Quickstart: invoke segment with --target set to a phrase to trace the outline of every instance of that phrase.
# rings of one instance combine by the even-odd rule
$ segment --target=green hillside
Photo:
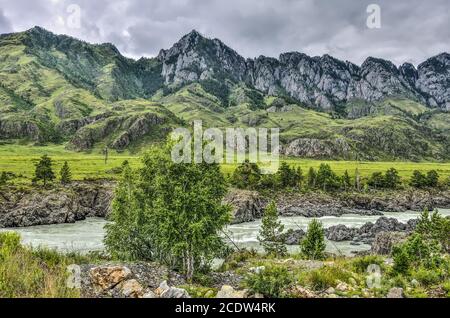
[[[193,120],[200,119],[205,127],[280,127],[282,144],[292,150],[285,154],[321,159],[402,160],[448,160],[450,156],[450,115],[437,109],[432,109],[415,101],[401,97],[394,97],[373,103],[355,100],[339,107],[338,111],[327,113],[315,111],[286,96],[267,96],[249,85],[230,78],[204,80],[194,83],[165,86],[161,75],[162,65],[157,59],[141,59],[136,61],[123,57],[112,44],[94,45],[65,36],[58,36],[37,27],[25,32],[0,36],[0,143],[6,145],[20,144],[62,147],[72,151],[90,152],[108,147],[121,152],[127,150],[138,152],[148,144],[161,140],[175,127],[183,126],[188,127]],[[305,143],[311,144],[312,150],[306,153],[298,152],[295,147]]]

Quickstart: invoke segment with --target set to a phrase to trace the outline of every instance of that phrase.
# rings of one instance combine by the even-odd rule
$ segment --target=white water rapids
[[[97,218],[91,218],[84,221],[77,222],[73,224],[64,224],[37,226],[22,228],[0,229],[0,231],[14,231],[20,234],[22,238],[23,244],[33,246],[43,246],[60,250],[61,251],[76,251],[80,252],[99,251],[103,250],[104,225],[108,222],[103,219]],[[257,237],[261,221],[258,221],[228,226],[226,233],[238,246],[259,249]],[[329,216],[318,218],[323,224],[325,228],[335,225],[341,224],[351,227],[360,227],[367,222],[374,222],[382,216],[345,215],[340,217]],[[352,242],[327,242],[327,250],[338,254],[349,255],[354,251],[368,250],[370,246],[362,244],[357,246],[350,244]],[[285,226],[285,230],[290,229],[305,229],[312,218],[298,217],[281,217],[280,219]],[[411,219],[417,218],[420,212],[412,212],[384,213],[385,216],[395,218],[404,223]],[[288,246],[289,249],[292,253],[298,251],[298,246]],[[450,210],[441,209],[440,213],[444,215],[450,215]]]

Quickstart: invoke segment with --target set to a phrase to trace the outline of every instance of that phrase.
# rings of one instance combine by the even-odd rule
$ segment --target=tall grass
[[[68,288],[66,282],[68,277],[67,266],[71,264],[71,260],[55,251],[43,249],[32,250],[20,245],[20,235],[10,232],[0,233],[0,298],[70,298],[79,297],[79,292],[74,289]]]

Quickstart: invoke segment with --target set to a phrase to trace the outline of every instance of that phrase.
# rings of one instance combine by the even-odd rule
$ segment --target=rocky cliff
[[[360,66],[347,61],[341,61],[330,56],[312,57],[297,52],[283,53],[278,59],[261,56],[255,59],[246,60],[219,40],[205,38],[196,31],[192,31],[168,50],[163,50],[157,58],[163,65],[162,75],[166,84],[179,84],[208,79],[243,81],[270,95],[281,95],[286,93],[298,101],[322,110],[330,110],[341,104],[352,100],[359,99],[370,102],[380,100],[388,96],[400,96],[407,97],[444,110],[450,110],[450,54],[444,53],[431,58],[419,65],[417,69],[412,64],[406,63],[399,67],[386,60],[370,57]]]

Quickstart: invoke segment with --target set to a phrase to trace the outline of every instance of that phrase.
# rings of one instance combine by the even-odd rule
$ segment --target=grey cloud
[[[16,0],[0,0],[0,6],[10,21],[9,28],[19,32],[35,25],[40,25],[58,33],[64,33],[93,42],[112,42],[126,55],[134,57],[156,55],[160,49],[169,47],[183,35],[195,28],[207,36],[220,39],[247,58],[264,55],[277,57],[281,52],[298,51],[313,55],[329,54],[360,64],[370,55],[392,60],[396,65],[408,61],[417,64],[429,57],[444,51],[450,51],[450,5],[448,0],[341,0],[337,1],[321,0],[149,0],[94,1],[88,0],[38,0],[34,1]],[[61,23],[67,15],[66,8],[71,3],[79,4],[82,9],[82,25],[80,29],[71,29]],[[382,28],[371,30],[366,27],[366,8],[369,3],[377,3],[381,6]],[[0,28],[8,28],[3,26],[4,15],[0,15]]]
[[[12,27],[10,22],[4,14],[3,10],[1,8],[0,11],[0,33],[7,33],[12,31]]]

